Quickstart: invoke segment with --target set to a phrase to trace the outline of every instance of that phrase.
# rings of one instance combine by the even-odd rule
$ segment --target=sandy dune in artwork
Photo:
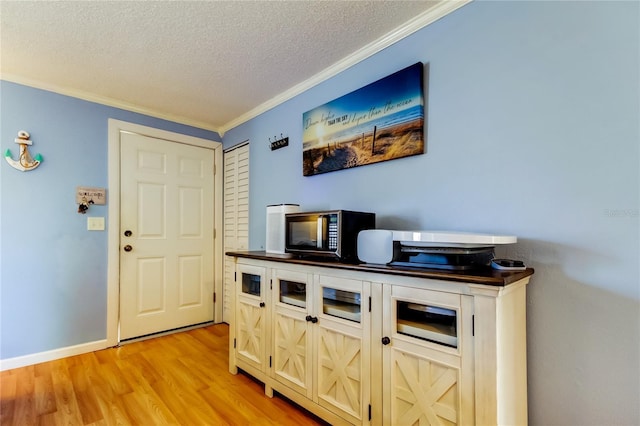
[[[312,175],[384,161],[424,153],[423,118],[382,129],[373,129],[369,132],[351,136],[341,140],[333,141],[322,147],[310,149],[303,152],[303,175]]]

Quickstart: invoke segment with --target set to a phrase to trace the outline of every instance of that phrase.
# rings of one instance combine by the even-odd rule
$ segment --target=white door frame
[[[108,211],[107,306],[107,347],[116,346],[119,342],[118,324],[119,320],[120,249],[120,132],[125,131],[174,142],[197,146],[214,150],[215,171],[214,178],[214,260],[214,290],[217,296],[214,305],[214,323],[222,322],[223,266],[224,255],[223,250],[223,196],[223,181],[222,174],[223,154],[222,143],[167,131],[113,119],[108,119],[108,185],[109,191],[107,199]]]

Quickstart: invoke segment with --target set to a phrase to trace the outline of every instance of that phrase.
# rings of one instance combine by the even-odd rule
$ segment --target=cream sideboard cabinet
[[[415,424],[506,425],[527,424],[526,342],[526,287],[533,270],[504,273],[489,270],[474,274],[427,270],[410,270],[307,260],[259,252],[232,252],[236,263],[234,300],[230,334],[229,370],[235,374],[241,369],[264,383],[266,395],[272,396],[274,390],[333,424],[411,425]]]

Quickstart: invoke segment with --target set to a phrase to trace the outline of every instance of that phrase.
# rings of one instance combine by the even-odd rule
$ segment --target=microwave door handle
[[[324,217],[322,216],[318,216],[317,221],[317,227],[316,244],[316,248],[321,249],[322,249],[323,243],[323,227]]]

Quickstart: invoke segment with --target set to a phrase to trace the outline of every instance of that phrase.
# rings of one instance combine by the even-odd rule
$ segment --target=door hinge
[[[270,290],[272,290],[273,286],[272,288],[273,282],[273,281],[274,280],[270,279]]]
[[[236,347],[236,338],[234,338],[233,343],[234,350]]]
[[[237,282],[237,272],[234,272],[234,282]]]
[[[213,168],[213,174],[216,175],[217,171],[216,165],[214,163]]]
[[[369,312],[371,312],[371,305],[372,299],[373,298],[369,297]]]
[[[269,356],[269,366],[271,369],[272,365],[272,356]]]
[[[472,336],[475,336],[475,315],[472,315]]]
[[[216,303],[216,294],[214,291],[213,296],[213,302]]]
[[[369,403],[368,410],[368,420],[371,421],[372,419],[372,407]]]
[[[213,238],[215,239],[217,235],[216,229],[214,227],[213,234]]]

